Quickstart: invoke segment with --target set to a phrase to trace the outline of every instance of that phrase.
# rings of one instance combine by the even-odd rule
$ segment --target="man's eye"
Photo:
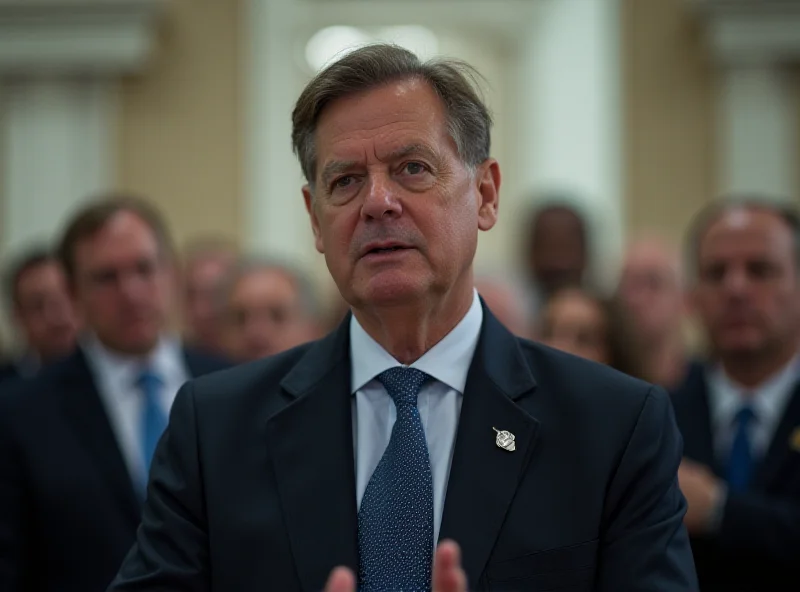
[[[334,183],[334,188],[345,188],[352,184],[353,180],[353,176],[344,176],[337,179]]]
[[[426,171],[426,169],[424,165],[418,162],[410,162],[405,165],[404,169],[407,173],[411,175],[418,175]]]

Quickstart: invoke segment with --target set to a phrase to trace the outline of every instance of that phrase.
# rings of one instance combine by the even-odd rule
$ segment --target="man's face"
[[[678,256],[657,244],[641,242],[632,246],[625,258],[619,284],[618,293],[621,303],[634,320],[633,324],[642,337],[648,339],[658,339],[674,331],[681,323],[683,312],[683,293],[679,267]]]
[[[533,239],[530,266],[532,277],[544,290],[547,294],[551,294],[563,288],[580,285],[585,270],[586,262],[584,227],[581,220],[576,213],[566,207],[554,207],[541,212],[538,216],[532,229]]]
[[[232,266],[235,260],[233,255],[220,253],[197,258],[188,265],[185,274],[185,295],[184,310],[186,326],[193,339],[201,345],[211,348],[218,348],[221,344],[217,342],[220,338],[221,322],[217,300],[221,282]]]
[[[426,83],[408,79],[337,100],[327,107],[320,117],[316,133],[317,171],[313,192],[307,187],[304,191],[318,250],[324,254],[329,269],[343,297],[355,307],[388,306],[405,303],[409,300],[447,295],[456,286],[471,287],[471,266],[477,244],[477,231],[490,229],[496,222],[500,176],[496,161],[489,159],[472,171],[460,161],[454,141],[448,133],[446,115],[440,99]]]
[[[75,268],[74,297],[87,325],[105,345],[122,353],[141,355],[150,352],[157,342],[161,331],[165,328],[173,295],[174,277],[155,234],[138,215],[122,210],[113,216],[100,231],[76,245],[74,255]]]
[[[22,331],[27,346],[45,361],[56,359],[69,354],[73,349],[78,328],[77,318],[69,297],[65,275],[57,262],[49,261],[29,268],[19,276],[16,286],[16,298],[15,317]]]
[[[739,208],[728,211],[708,226],[699,243],[697,284],[694,293],[694,303],[715,348],[720,354],[764,354],[789,343],[796,343],[800,299],[792,233],[786,223],[778,216],[766,210]]]
[[[228,306],[227,316],[228,330],[227,340],[232,358],[240,361],[250,361],[284,351],[317,337],[311,321],[303,313],[297,288],[293,280],[280,269],[265,269],[254,270],[240,278],[233,287]]]

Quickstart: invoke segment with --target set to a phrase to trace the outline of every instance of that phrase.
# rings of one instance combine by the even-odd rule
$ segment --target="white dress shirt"
[[[766,453],[779,423],[800,377],[800,358],[794,358],[788,365],[760,385],[754,388],[746,388],[733,381],[720,366],[711,370],[708,381],[709,385],[709,399],[715,452],[718,459],[725,460],[730,451],[736,430],[735,417],[742,406],[749,403],[755,415],[749,434],[755,458],[760,458]]]
[[[137,384],[142,371],[149,368],[161,378],[163,387],[160,391],[160,402],[164,411],[168,415],[177,392],[189,377],[180,345],[177,340],[162,338],[152,353],[145,358],[119,354],[108,349],[95,337],[89,337],[80,343],[89,362],[99,394],[129,473],[135,485],[143,488],[145,476],[140,429],[140,420],[144,402],[143,394]]]
[[[475,291],[472,306],[459,324],[438,343],[410,366],[423,371],[433,378],[423,386],[418,396],[418,407],[428,447],[433,483],[434,517],[434,542],[438,538],[456,433],[467,376],[481,329],[483,314],[478,295]],[[355,395],[352,407],[356,476],[357,507],[359,507],[368,483],[389,442],[396,417],[395,405],[381,383],[374,378],[384,371],[402,365],[368,335],[353,315],[350,324],[350,349],[352,376],[351,392]]]

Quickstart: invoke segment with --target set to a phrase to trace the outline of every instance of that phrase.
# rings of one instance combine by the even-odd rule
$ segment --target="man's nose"
[[[744,269],[733,268],[729,270],[725,275],[723,285],[725,292],[730,295],[738,295],[742,293],[746,290],[748,283],[748,279],[747,274]]]
[[[362,217],[366,219],[370,218],[378,220],[387,217],[397,217],[401,215],[402,211],[402,206],[397,192],[387,175],[374,175],[370,177],[365,198],[362,207]]]

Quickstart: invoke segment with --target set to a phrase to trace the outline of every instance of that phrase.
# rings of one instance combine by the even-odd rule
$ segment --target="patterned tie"
[[[417,405],[417,396],[428,375],[414,368],[395,367],[382,373],[377,377],[395,403],[397,415],[389,443],[367,485],[358,515],[359,563],[359,591],[364,592],[426,592],[430,590],[433,553],[433,485],[428,449]]]
[[[752,449],[749,434],[750,425],[756,418],[752,408],[744,405],[736,414],[734,422],[737,427],[733,441],[728,461],[727,480],[730,491],[741,492],[747,489],[750,479],[753,466]]]
[[[140,375],[137,382],[143,396],[143,402],[140,420],[140,443],[144,470],[141,481],[142,491],[146,489],[151,461],[157,444],[167,425],[168,418],[160,403],[160,394],[163,387],[163,382],[159,375],[146,368]]]

